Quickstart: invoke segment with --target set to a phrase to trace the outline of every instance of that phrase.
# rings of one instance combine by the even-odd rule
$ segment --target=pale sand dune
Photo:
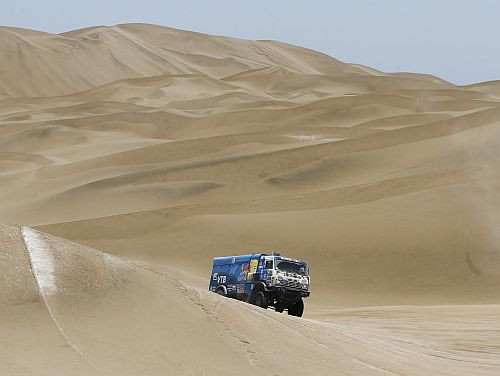
[[[304,368],[311,374],[482,374],[497,374],[500,342],[496,333],[500,276],[500,172],[500,85],[495,81],[460,87],[426,74],[386,73],[367,67],[342,62],[312,50],[273,41],[252,41],[206,35],[151,25],[130,24],[77,30],[58,35],[13,28],[0,29],[0,220],[31,226],[144,265],[155,272],[133,265],[130,274],[106,262],[100,253],[52,238],[60,280],[68,282],[68,294],[57,294],[48,300],[49,315],[31,278],[18,228],[3,226],[0,278],[3,274],[1,330],[23,341],[0,361],[13,375],[34,371],[48,375],[52,365],[66,375],[69,368],[85,374],[157,374],[166,370],[179,374],[216,374],[219,361],[209,338],[216,336],[223,351],[233,354],[228,370],[249,373],[268,369],[270,374],[296,374]],[[306,303],[305,320],[296,320],[217,298],[205,292],[212,256],[249,252],[259,249],[273,249],[311,263],[312,294]],[[278,364],[269,354],[279,354],[298,363]],[[89,292],[81,289],[90,278]]]

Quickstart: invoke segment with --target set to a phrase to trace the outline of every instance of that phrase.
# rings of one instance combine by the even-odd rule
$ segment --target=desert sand
[[[207,35],[144,24],[127,24],[78,30],[58,35],[8,27],[0,28],[0,294],[1,374],[77,375],[199,374],[340,375],[455,375],[500,375],[500,237],[497,230],[500,224],[500,81],[458,86],[427,74],[387,73],[360,65],[345,63],[315,51],[275,41],[251,41]],[[255,250],[274,250],[309,262],[312,276],[311,298],[306,300],[305,317],[298,319],[220,297],[206,291],[213,256],[249,253]]]

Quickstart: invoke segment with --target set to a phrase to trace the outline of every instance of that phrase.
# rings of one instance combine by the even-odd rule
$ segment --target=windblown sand
[[[496,81],[459,87],[433,76],[407,73],[389,74],[359,65],[346,64],[318,52],[274,41],[251,41],[205,35],[145,24],[130,24],[111,27],[97,27],[56,35],[15,28],[0,28],[0,220],[31,227],[0,226],[0,346],[1,375],[162,375],[268,374],[273,375],[387,375],[500,375],[500,194],[500,83]],[[305,319],[292,318],[217,296],[206,291],[213,256],[247,253],[256,250],[274,250],[309,262],[312,279],[311,298],[306,300]]]

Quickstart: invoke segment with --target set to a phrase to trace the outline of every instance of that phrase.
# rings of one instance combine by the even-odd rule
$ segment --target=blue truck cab
[[[310,277],[307,262],[281,256],[278,252],[271,253],[255,253],[237,256],[217,257],[213,259],[213,266],[210,281],[209,290],[218,294],[245,301],[263,308],[274,307],[275,311],[280,312],[287,310],[289,315],[301,317],[304,310],[303,298],[309,297]]]

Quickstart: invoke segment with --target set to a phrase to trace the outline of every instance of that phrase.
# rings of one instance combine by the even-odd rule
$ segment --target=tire
[[[304,304],[302,298],[301,298],[294,304],[288,308],[288,314],[293,316],[300,317],[303,315],[304,308]]]
[[[268,301],[263,292],[260,292],[256,294],[255,299],[255,304],[260,307],[264,309],[267,309],[268,307]]]
[[[226,295],[223,288],[222,287],[218,287],[215,292],[216,292],[216,294],[223,296],[225,296]]]

